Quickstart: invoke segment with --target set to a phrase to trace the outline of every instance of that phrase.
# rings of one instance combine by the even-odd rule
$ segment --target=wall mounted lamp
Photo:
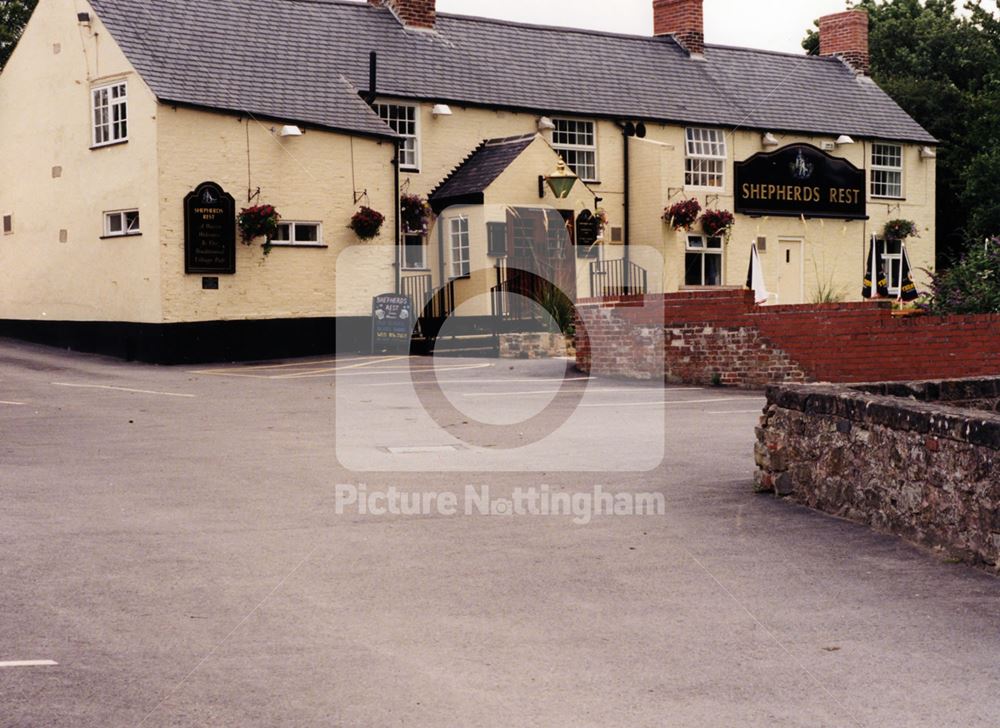
[[[547,176],[539,175],[539,197],[544,199],[544,185],[547,183],[553,194],[558,199],[563,199],[567,198],[574,186],[578,178],[576,174],[567,166],[564,160],[560,157],[555,171]]]
[[[839,136],[835,142],[837,146],[847,145],[851,145],[856,142],[848,135],[844,134]]]
[[[764,147],[777,147],[780,143],[773,133],[767,131],[762,137],[761,142]]]
[[[434,117],[445,116],[449,116],[454,115],[449,105],[445,104],[435,104],[432,109],[432,114]]]

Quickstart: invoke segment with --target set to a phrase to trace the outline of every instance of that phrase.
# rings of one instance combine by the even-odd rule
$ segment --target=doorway
[[[779,239],[778,246],[779,259],[778,268],[777,303],[781,305],[804,303],[804,282],[803,239]]]

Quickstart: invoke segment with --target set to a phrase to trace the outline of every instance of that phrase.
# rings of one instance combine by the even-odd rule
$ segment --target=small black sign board
[[[844,219],[867,219],[866,202],[865,171],[847,160],[830,155],[816,147],[806,144],[793,144],[769,153],[758,153],[746,160],[735,164],[735,208],[737,213],[749,215],[799,216]]]
[[[584,210],[576,217],[576,232],[575,239],[578,253],[578,257],[597,257],[597,249],[594,247],[598,239],[600,230],[600,219],[588,210]]]
[[[185,236],[185,274],[235,274],[236,211],[234,198],[213,182],[204,182],[184,198]]]
[[[377,353],[385,351],[396,352],[408,352],[413,331],[414,319],[410,298],[404,294],[386,293],[374,297],[372,305],[372,352]]]

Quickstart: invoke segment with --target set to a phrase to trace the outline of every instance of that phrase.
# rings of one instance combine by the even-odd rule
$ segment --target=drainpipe
[[[402,265],[403,257],[401,226],[400,171],[401,149],[401,140],[397,137],[394,141],[394,157],[392,162],[394,170],[394,193],[395,249],[396,253],[395,270],[395,289],[397,294],[402,293]]]
[[[623,234],[623,284],[627,294],[631,286],[630,275],[630,148],[629,141],[630,135],[625,124],[621,125],[623,141],[624,207]]]

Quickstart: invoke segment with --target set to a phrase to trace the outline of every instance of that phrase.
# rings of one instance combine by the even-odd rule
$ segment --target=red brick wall
[[[869,70],[869,16],[865,10],[843,12],[822,17],[819,19],[820,56],[838,55],[860,72],[867,74]]]
[[[704,35],[703,0],[653,0],[654,26],[654,36],[673,34],[678,41],[691,54],[704,54]]]
[[[860,382],[1000,375],[1000,316],[895,317],[885,303],[854,303],[767,307],[755,307],[750,291],[720,290],[711,292],[686,292],[656,296],[581,301],[578,306],[577,364],[583,371],[645,379],[662,377],[668,381],[707,384],[716,379],[722,384],[756,388],[772,383],[809,381]]]

